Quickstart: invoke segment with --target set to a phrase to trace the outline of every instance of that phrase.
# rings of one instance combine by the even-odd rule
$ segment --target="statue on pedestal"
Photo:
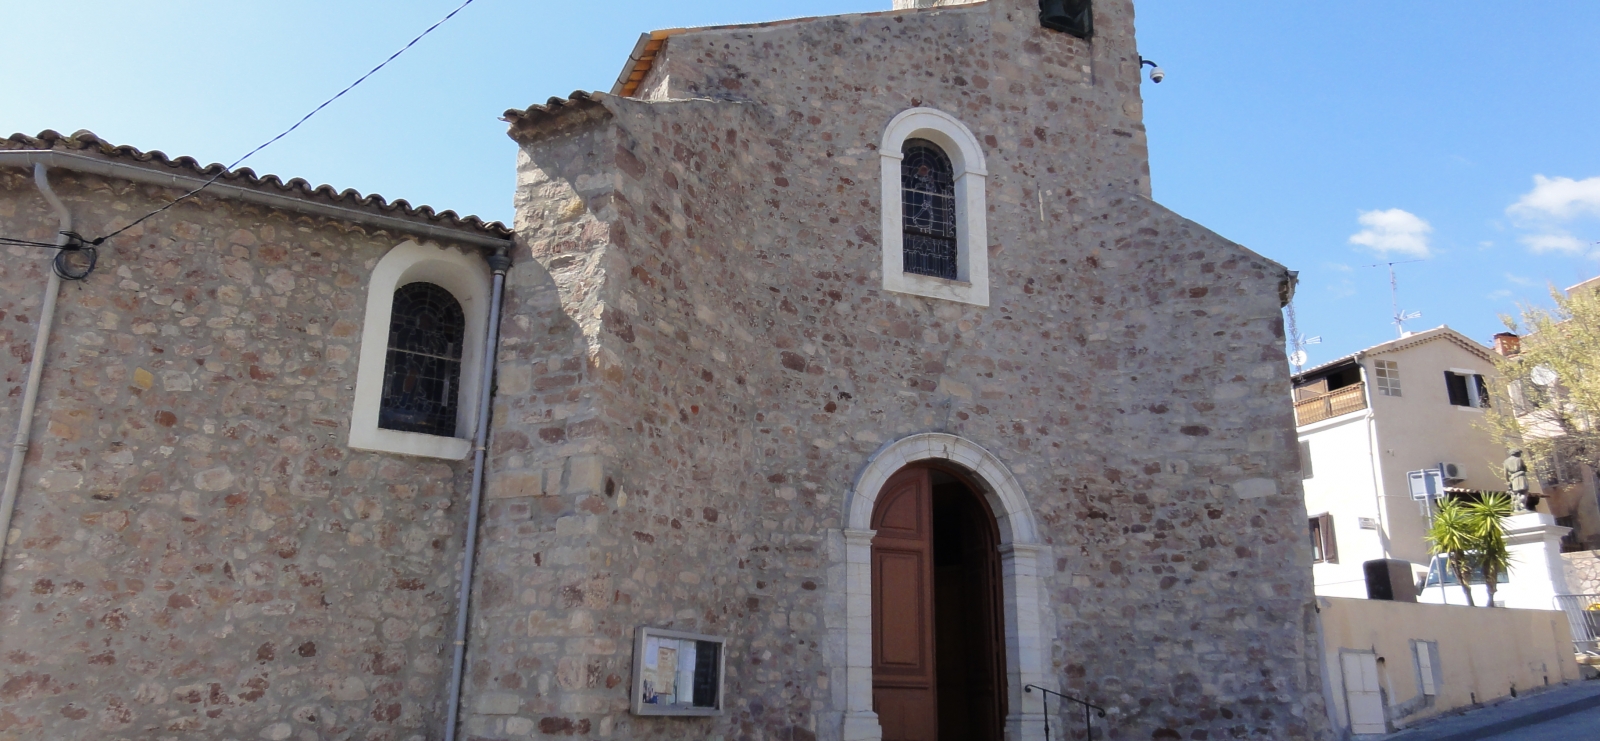
[[[1541,499],[1539,495],[1532,493],[1530,489],[1526,464],[1522,457],[1523,451],[1517,448],[1513,448],[1508,451],[1510,455],[1504,462],[1503,467],[1509,491],[1517,502],[1520,509],[1531,512],[1537,511],[1537,507]]]

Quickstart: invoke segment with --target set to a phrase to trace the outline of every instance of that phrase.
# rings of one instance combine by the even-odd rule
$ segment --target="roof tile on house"
[[[597,92],[574,91],[566,98],[550,97],[544,105],[535,104],[525,109],[508,109],[500,119],[510,124],[507,135],[520,140],[535,132],[546,132],[563,129],[568,125],[589,121],[594,116],[585,114],[596,114],[605,111],[601,102],[608,94]]]
[[[352,189],[338,190],[326,184],[314,186],[304,179],[296,178],[286,181],[273,174],[259,176],[247,167],[229,171],[221,164],[202,165],[193,158],[185,156],[173,158],[160,151],[143,151],[131,146],[108,143],[89,131],[81,130],[69,136],[49,129],[34,136],[15,134],[0,140],[0,150],[55,150],[141,166],[154,171],[178,171],[172,174],[209,178],[223,172],[217,182],[340,207],[506,239],[511,237],[512,231],[501,222],[487,222],[474,215],[460,216],[454,210],[436,211],[428,205],[414,206],[402,199],[389,201],[379,194],[364,195]]]

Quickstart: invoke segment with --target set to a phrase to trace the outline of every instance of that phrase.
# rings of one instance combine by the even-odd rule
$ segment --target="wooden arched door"
[[[873,704],[884,731],[884,741],[937,741],[937,694],[934,653],[931,485],[927,469],[904,469],[891,477],[880,493],[871,525],[876,532],[872,546],[873,650]]]
[[[941,470],[915,466],[893,474],[880,492],[872,520],[875,535],[872,548],[873,705],[888,741],[999,741],[1004,714],[1004,659],[997,527],[987,504],[959,478]]]

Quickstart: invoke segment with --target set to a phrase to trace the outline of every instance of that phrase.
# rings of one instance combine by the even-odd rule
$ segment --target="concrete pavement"
[[[1386,741],[1600,741],[1600,681],[1588,681],[1555,688],[1521,698],[1504,701],[1478,710],[1425,722],[1413,728],[1386,736],[1364,736],[1358,738],[1379,739]]]

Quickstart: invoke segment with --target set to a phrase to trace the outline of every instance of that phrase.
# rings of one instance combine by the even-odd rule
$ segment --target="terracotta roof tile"
[[[286,181],[273,174],[257,175],[251,168],[243,167],[223,174],[217,182],[375,213],[385,216],[423,222],[443,227],[476,232],[498,238],[509,238],[513,232],[501,222],[487,222],[474,215],[460,216],[454,210],[436,211],[428,205],[414,206],[402,199],[389,201],[379,194],[364,195],[352,189],[338,190],[326,184],[315,186],[300,177]],[[47,150],[66,151],[146,166],[153,170],[170,169],[191,177],[211,178],[226,167],[216,163],[203,165],[193,158],[185,156],[173,158],[160,151],[143,151],[131,146],[108,143],[89,131],[81,130],[69,136],[47,129],[36,136],[14,134],[0,141],[0,150]]]
[[[511,109],[505,111],[501,119],[510,124],[507,135],[519,140],[540,132],[548,133],[587,121],[604,112],[604,107],[601,102],[608,94],[596,92],[575,91],[566,98],[551,97],[542,105],[533,105],[521,110]]]

